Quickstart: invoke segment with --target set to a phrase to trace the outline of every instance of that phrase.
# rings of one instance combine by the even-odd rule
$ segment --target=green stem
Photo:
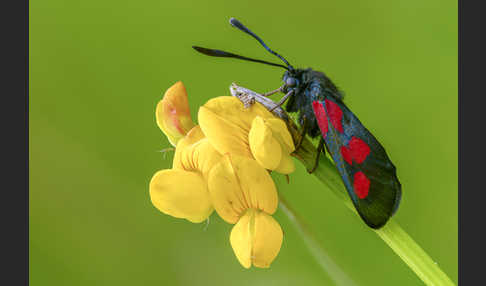
[[[392,219],[390,219],[384,227],[375,231],[395,252],[416,274],[426,285],[454,285],[451,279],[446,275],[423,249],[401,228],[397,222]]]
[[[416,274],[426,285],[455,285],[452,281],[417,243],[405,232],[393,218],[390,218],[386,225],[379,229],[374,230],[378,235]],[[313,174],[335,194],[342,199],[346,206],[357,215],[358,215],[352,203],[347,195],[340,176],[334,164],[325,156],[320,156],[319,165]],[[293,154],[301,161],[307,169],[311,169],[314,164],[315,156],[317,151],[314,145],[308,140],[304,140],[302,147]],[[294,132],[294,135],[298,134]]]
[[[320,243],[316,239],[314,235],[302,219],[291,207],[282,195],[280,193],[279,204],[279,209],[283,211],[286,215],[304,241],[313,256],[321,268],[326,272],[336,285],[342,285],[353,286],[357,285],[327,254],[322,248]]]

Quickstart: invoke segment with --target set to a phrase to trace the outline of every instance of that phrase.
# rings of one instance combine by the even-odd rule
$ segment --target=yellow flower
[[[288,174],[294,171],[295,167],[292,159],[290,155],[295,149],[294,143],[285,123],[280,119],[276,117],[263,106],[258,103],[253,104],[250,108],[245,108],[243,103],[234,97],[228,96],[222,96],[211,99],[199,109],[198,118],[201,129],[212,145],[222,154],[229,153],[256,159],[261,165],[267,169],[276,171],[284,174]]]
[[[267,169],[286,174],[293,172],[294,166],[290,155],[295,149],[292,139],[284,122],[275,116],[258,103],[247,109],[237,98],[225,96],[212,99],[199,109],[198,117],[201,125],[195,125],[190,118],[186,91],[181,81],[168,89],[162,100],[158,103],[156,112],[157,124],[176,148],[172,169],[158,171],[150,181],[150,197],[154,206],[162,212],[178,218],[183,218],[196,223],[204,221],[215,210],[222,219],[234,225],[230,235],[230,243],[239,262],[246,268],[253,266],[265,268],[269,266],[279,253],[283,239],[283,232],[277,221],[272,216],[278,207],[278,194],[274,183]]]
[[[176,146],[178,141],[190,130],[195,126],[191,118],[189,108],[187,95],[185,87],[181,81],[178,81],[165,92],[163,99],[158,102],[156,109],[156,121],[159,127],[167,137],[170,143],[174,146]]]
[[[246,269],[252,266],[268,268],[276,257],[281,247],[283,236],[280,226],[271,215],[276,211],[278,203],[278,194],[274,183],[268,172],[253,159],[241,156],[227,154],[222,156],[215,150],[201,131],[200,126],[195,126],[177,145],[172,169],[158,171],[153,177],[150,183],[150,195],[152,203],[162,212],[178,218],[184,218],[195,223],[204,221],[213,212],[213,207],[224,220],[235,225],[230,236],[230,243],[239,261]]]
[[[214,166],[209,175],[208,181],[210,196],[216,211],[228,223],[236,224],[231,231],[230,242],[235,254],[242,266],[250,269],[251,265],[264,268],[269,267],[271,263],[276,257],[282,244],[283,234],[279,224],[270,216],[276,211],[278,203],[278,194],[274,183],[268,172],[253,159],[237,155],[232,155],[228,153]]]
[[[173,169],[162,170],[158,172],[152,177],[149,188],[151,200],[154,206],[162,212],[178,218],[183,218],[195,223],[201,222],[207,219],[213,211],[213,208],[208,191],[207,182],[207,175],[209,171],[219,160],[221,156],[209,143],[197,125],[195,127],[189,131],[185,137],[179,140],[173,162]]]

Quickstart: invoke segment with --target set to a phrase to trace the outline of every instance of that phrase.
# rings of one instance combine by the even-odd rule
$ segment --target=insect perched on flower
[[[377,140],[362,124],[343,102],[343,96],[340,91],[324,73],[310,69],[296,69],[283,57],[269,48],[257,35],[252,32],[236,19],[230,18],[230,24],[255,38],[268,51],[282,60],[285,65],[250,58],[223,51],[193,46],[197,51],[210,56],[234,58],[262,63],[281,67],[286,69],[283,78],[284,84],[279,88],[266,94],[268,96],[282,91],[284,95],[277,105],[281,105],[287,100],[286,108],[287,112],[298,112],[299,122],[302,128],[302,136],[309,135],[313,138],[320,136],[315,164],[309,172],[313,172],[317,166],[320,153],[325,153],[324,145],[330,154],[340,174],[347,191],[357,211],[366,224],[373,228],[381,228],[397,210],[401,199],[401,185],[396,175],[396,170],[382,146]]]

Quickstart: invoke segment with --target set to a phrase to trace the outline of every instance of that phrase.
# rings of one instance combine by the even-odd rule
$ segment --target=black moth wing
[[[333,159],[353,203],[359,214],[368,226],[376,229],[382,227],[398,208],[401,197],[401,185],[396,175],[396,168],[388,157],[385,150],[372,134],[365,128],[359,120],[346,106],[340,99],[329,95],[324,96],[320,95],[320,100],[313,101],[313,110],[325,141],[326,148]],[[365,197],[359,198],[357,189],[366,185],[363,174],[369,182],[368,192]],[[319,108],[324,109],[325,113],[319,112]],[[323,126],[324,120],[327,124],[327,129]],[[369,150],[364,147],[363,142],[368,146]],[[341,117],[339,110],[343,111]],[[325,121],[321,116],[326,116]]]

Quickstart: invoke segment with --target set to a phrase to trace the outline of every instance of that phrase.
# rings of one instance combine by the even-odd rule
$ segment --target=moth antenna
[[[280,64],[269,62],[262,60],[250,58],[239,55],[224,51],[214,49],[210,49],[197,46],[192,46],[195,50],[201,53],[209,56],[218,57],[222,57],[235,58],[244,60],[249,61],[261,63],[273,66],[277,66],[288,70],[290,69],[286,66]]]
[[[232,17],[229,21],[231,25],[248,34],[255,38],[265,49],[282,60],[288,67],[289,70],[294,70],[294,69],[285,58],[272,50],[265,44],[263,40],[251,31],[246,27],[239,21],[236,19]]]

